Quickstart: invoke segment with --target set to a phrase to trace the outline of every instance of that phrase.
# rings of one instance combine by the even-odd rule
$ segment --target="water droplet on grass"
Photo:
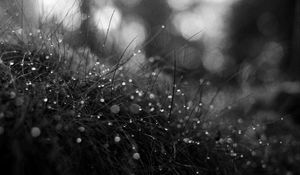
[[[135,153],[134,152],[133,157],[135,160],[139,160],[140,158],[140,154],[139,153]]]
[[[11,91],[10,94],[10,98],[13,99],[16,97],[16,93],[13,91]]]
[[[81,126],[79,128],[78,126],[78,130],[81,132],[84,132],[85,130],[85,128]]]
[[[40,136],[41,132],[40,128],[36,127],[32,127],[31,130],[31,136],[36,138],[36,137]]]
[[[154,99],[155,97],[156,96],[152,93],[150,93],[149,96],[150,99]]]
[[[121,141],[121,140],[120,136],[116,136],[114,139],[115,142],[117,143]]]
[[[110,109],[111,112],[115,114],[119,113],[120,112],[120,108],[119,105],[112,105]]]
[[[81,143],[82,141],[82,139],[81,138],[77,138],[76,141],[77,143]]]

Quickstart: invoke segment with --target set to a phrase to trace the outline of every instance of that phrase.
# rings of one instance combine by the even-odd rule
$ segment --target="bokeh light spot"
[[[121,22],[122,17],[121,13],[116,7],[110,6],[104,6],[104,7],[97,10],[94,14],[94,22],[97,27],[100,31],[107,31],[107,29],[112,30],[117,30]]]
[[[71,30],[69,31],[75,30],[79,28],[81,24],[82,18],[80,10],[80,5],[78,0],[63,0],[65,1],[57,0],[38,0],[36,5],[38,13],[43,22],[47,22],[50,20],[55,19],[57,23],[62,23],[62,24],[66,30]]]

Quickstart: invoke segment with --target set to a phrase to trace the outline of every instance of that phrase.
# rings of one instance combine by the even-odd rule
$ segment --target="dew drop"
[[[76,141],[77,143],[81,143],[82,141],[82,139],[81,138],[77,138]]]
[[[120,112],[120,108],[119,105],[112,105],[110,109],[111,112],[115,114],[119,113]]]
[[[135,153],[134,152],[133,157],[135,160],[139,160],[140,158],[140,154],[139,153]]]
[[[36,138],[36,137],[40,136],[41,132],[40,128],[36,127],[32,127],[31,130],[31,136]]]
[[[121,140],[120,136],[116,136],[114,139],[115,142],[117,143],[121,141]]]
[[[84,132],[85,130],[85,128],[81,126],[79,128],[78,126],[78,130],[81,132]]]

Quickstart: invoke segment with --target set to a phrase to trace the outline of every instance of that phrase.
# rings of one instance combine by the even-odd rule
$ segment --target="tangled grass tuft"
[[[9,174],[19,175],[46,174],[68,175],[99,174],[172,174],[188,175],[193,174],[216,175],[253,174],[282,174],[291,175],[300,173],[298,166],[300,161],[299,138],[299,129],[288,120],[276,120],[276,115],[272,112],[269,120],[267,112],[262,111],[256,121],[245,115],[243,105],[228,106],[216,115],[212,102],[218,94],[217,92],[208,103],[202,103],[203,88],[210,88],[208,81],[203,80],[195,93],[197,97],[186,97],[189,90],[184,83],[176,82],[176,63],[174,63],[174,77],[168,77],[170,81],[165,84],[159,80],[159,71],[153,71],[144,66],[134,73],[126,68],[127,61],[138,54],[126,56],[125,51],[119,54],[106,56],[118,61],[116,65],[108,66],[103,58],[99,59],[87,48],[73,49],[63,42],[63,34],[59,34],[59,26],[45,26],[45,30],[35,30],[27,33],[22,30],[5,29],[1,31],[0,40],[0,170]]]
[[[1,171],[10,174],[73,174],[170,174],[234,174],[238,172],[234,159],[230,156],[228,146],[218,144],[213,137],[208,136],[199,130],[196,138],[189,133],[182,134],[182,130],[175,127],[167,111],[169,103],[162,103],[158,92],[156,95],[153,83],[147,87],[139,87],[135,77],[130,77],[118,67],[107,68],[96,63],[97,68],[92,68],[82,75],[82,68],[87,64],[75,64],[79,67],[74,68],[73,57],[64,53],[59,49],[50,49],[37,44],[1,42],[0,47],[1,58],[0,113],[0,148],[1,156],[0,161]]]

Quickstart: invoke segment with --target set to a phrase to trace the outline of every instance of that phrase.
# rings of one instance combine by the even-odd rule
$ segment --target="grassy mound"
[[[202,103],[203,88],[211,88],[208,81],[203,79],[194,99],[186,99],[190,86],[180,82],[175,82],[176,74],[169,79],[173,80],[173,84],[164,84],[158,80],[159,72],[153,72],[145,67],[138,69],[142,72],[134,74],[126,69],[126,63],[132,56],[127,56],[123,53],[108,57],[116,57],[117,65],[107,66],[105,59],[96,57],[87,49],[75,49],[68,46],[62,40],[57,25],[53,28],[46,26],[47,31],[38,30],[27,33],[21,30],[7,30],[2,33],[0,45],[0,170],[9,174],[19,175],[24,174],[61,174],[65,175],[100,174],[205,174],[209,175],[258,174],[284,174],[288,175],[299,174],[300,152],[299,148],[300,142],[299,128],[282,117],[268,111],[255,111],[256,118],[247,113],[244,104],[228,105],[221,113],[215,112],[212,103],[217,97],[218,93],[212,95],[211,102]]]
[[[178,117],[166,112],[170,103],[160,101],[166,97],[159,96],[148,88],[141,88],[136,81],[118,67],[97,69],[91,69],[82,76],[76,73],[72,63],[72,56],[67,56],[61,52],[43,47],[37,44],[13,44],[2,42],[0,46],[1,59],[0,112],[0,159],[1,171],[10,174],[105,174],[234,174],[238,172],[235,161],[230,154],[228,146],[218,144],[214,137],[209,136],[199,129],[196,136],[191,133],[186,133],[174,126],[175,121],[169,119]],[[86,62],[78,65],[77,70],[82,70],[82,66],[86,66]]]

